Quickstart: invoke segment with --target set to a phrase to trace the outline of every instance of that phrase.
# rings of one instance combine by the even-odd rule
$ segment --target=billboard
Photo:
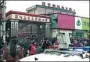
[[[58,28],[65,29],[75,29],[75,17],[72,15],[63,14],[59,13],[58,16]]]
[[[89,30],[89,18],[81,18],[82,20],[82,30]]]

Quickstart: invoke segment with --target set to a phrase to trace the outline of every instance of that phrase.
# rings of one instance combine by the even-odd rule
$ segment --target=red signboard
[[[72,15],[63,14],[59,13],[58,16],[58,28],[65,29],[75,29],[75,17]]]

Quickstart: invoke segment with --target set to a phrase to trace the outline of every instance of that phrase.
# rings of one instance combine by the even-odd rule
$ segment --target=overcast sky
[[[71,8],[74,10],[75,8],[76,14],[76,15],[85,17],[89,17],[89,1],[43,1],[47,3],[45,4],[49,3],[62,6],[66,7]],[[10,10],[19,11],[25,12],[26,10],[26,8],[30,7],[37,4],[41,5],[42,3],[42,1],[7,1],[6,4],[6,8],[7,6],[6,12]]]

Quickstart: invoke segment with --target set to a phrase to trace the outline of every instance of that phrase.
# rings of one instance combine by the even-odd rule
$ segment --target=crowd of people
[[[71,36],[70,42],[71,40],[71,44],[70,45],[74,47],[78,47],[89,46],[89,40],[85,38],[80,39],[72,37]]]
[[[14,35],[11,39],[11,41],[7,42],[7,40],[4,44],[3,41],[3,40],[4,39],[0,38],[0,54],[3,54],[3,58],[8,62],[12,61],[16,61],[16,60],[20,59],[29,55],[32,55],[43,52],[44,50],[50,48],[48,47],[55,44],[59,44],[58,43],[56,38],[51,39],[53,40],[46,38],[42,39],[40,42],[36,39],[33,39],[31,40],[27,37],[22,38],[24,37],[20,38],[19,38],[15,36]],[[37,50],[40,46],[40,49],[37,53]]]
[[[51,47],[56,45],[58,48],[59,42],[57,39],[58,38],[53,37],[55,38],[46,38],[46,37],[40,41],[39,41],[36,39],[31,39],[31,40],[27,37],[23,37],[19,38],[15,36],[14,36],[12,37],[10,42],[3,43],[3,40],[4,39],[0,38],[0,55],[3,54],[4,60],[5,58],[7,62],[8,62],[12,61],[10,62],[15,61],[16,62],[16,60],[20,59],[29,55],[33,55],[39,53],[44,52],[45,49],[51,48]],[[82,40],[74,38],[72,38],[70,39],[71,43],[70,46],[75,47],[89,46],[88,45],[88,41],[85,39]],[[39,51],[37,50],[40,46],[40,50]]]

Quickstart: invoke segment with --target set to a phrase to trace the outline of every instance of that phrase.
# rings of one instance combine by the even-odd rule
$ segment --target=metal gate
[[[45,35],[45,23],[33,23],[33,22],[26,22],[26,21],[19,22],[19,24],[18,24],[18,35],[21,35],[25,37],[28,37],[29,39],[41,39],[44,38]],[[23,34],[23,35],[22,34]]]

